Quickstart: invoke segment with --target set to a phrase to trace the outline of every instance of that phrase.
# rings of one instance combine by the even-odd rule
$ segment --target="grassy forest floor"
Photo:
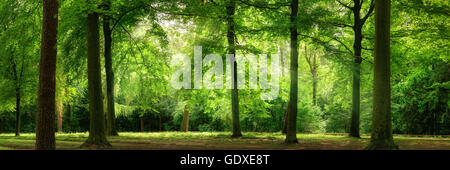
[[[360,150],[367,146],[371,137],[367,135],[362,135],[361,139],[352,138],[348,137],[344,134],[297,134],[299,144],[293,145],[286,145],[282,143],[286,135],[279,133],[268,133],[246,132],[242,138],[230,138],[230,133],[226,132],[190,132],[186,133],[180,132],[148,132],[144,133],[128,132],[122,132],[117,136],[108,138],[113,147],[107,149],[122,150],[216,150],[307,150]],[[450,150],[450,136],[415,136],[395,135],[394,138],[396,144],[403,150]],[[0,150],[26,150],[33,149],[35,144],[35,133],[24,133],[17,137],[12,134],[0,134]],[[60,133],[56,135],[56,147],[61,150],[98,149],[96,148],[80,148],[80,145],[88,138],[88,133]]]

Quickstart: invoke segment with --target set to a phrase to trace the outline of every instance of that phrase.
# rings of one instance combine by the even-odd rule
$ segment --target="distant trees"
[[[42,150],[55,150],[55,130],[54,126],[55,104],[56,61],[57,51],[56,44],[57,46],[58,8],[58,0],[43,0],[43,14],[42,31],[41,52],[38,97],[38,107],[36,117],[36,140],[35,149]]]
[[[376,150],[381,149],[398,149],[398,146],[394,144],[392,133],[391,95],[390,70],[390,28],[390,0],[377,0],[375,7],[375,45],[374,76],[374,87],[373,112],[370,144],[365,149],[372,149]]]
[[[318,67],[319,67],[317,59],[318,57],[318,55],[312,53],[312,49],[311,51],[308,58],[307,46],[305,44],[305,60],[307,61],[313,80],[312,86],[313,90],[312,95],[313,105],[317,105],[317,92],[318,74]]]

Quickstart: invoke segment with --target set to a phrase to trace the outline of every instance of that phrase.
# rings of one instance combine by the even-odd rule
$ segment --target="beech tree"
[[[374,63],[374,86],[373,91],[374,95],[373,104],[373,112],[370,144],[365,148],[372,150],[380,150],[378,149],[387,150],[398,149],[398,146],[394,144],[392,133],[392,124],[391,103],[390,62],[391,58],[390,45],[390,0],[376,0],[375,9],[375,44],[374,46],[375,50],[374,54],[375,58]]]
[[[43,0],[43,15],[42,30],[41,53],[39,77],[38,102],[38,107],[36,117],[36,141],[35,148],[39,150],[55,150],[55,144],[54,120],[55,110],[55,95],[56,63],[57,50],[56,46],[57,42],[58,12],[58,0]]]
[[[291,0],[291,10],[290,19],[291,23],[290,32],[290,45],[291,49],[290,64],[290,76],[291,80],[290,85],[289,101],[287,115],[288,120],[287,123],[286,143],[298,143],[296,135],[297,121],[298,90],[298,33],[297,26],[298,4],[299,6],[298,0]]]
[[[107,147],[111,146],[106,137],[105,132],[105,119],[104,115],[102,98],[101,77],[100,57],[99,24],[99,14],[96,12],[88,11],[86,31],[87,39],[87,51],[88,73],[88,84],[89,102],[90,122],[89,137],[82,146],[88,147],[91,146],[103,147]]]

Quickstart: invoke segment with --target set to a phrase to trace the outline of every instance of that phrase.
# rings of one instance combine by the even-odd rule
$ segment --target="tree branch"
[[[371,0],[371,2],[369,10],[366,15],[365,15],[361,21],[361,25],[363,25],[369,17],[373,14],[374,8],[375,7],[374,0]]]
[[[350,7],[350,6],[345,4],[339,0],[336,0],[339,4],[351,10],[355,9],[353,8],[355,7]]]

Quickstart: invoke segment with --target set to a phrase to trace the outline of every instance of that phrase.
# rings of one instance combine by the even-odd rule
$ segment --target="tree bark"
[[[282,131],[282,134],[286,134],[287,132],[288,118],[289,118],[288,114],[289,116],[289,102],[287,102],[287,107],[285,113],[284,119],[284,123]]]
[[[161,133],[162,129],[162,113],[160,113],[159,116],[159,130]]]
[[[57,129],[58,133],[62,133],[63,132],[62,127],[63,123],[62,125],[63,121],[62,123],[63,119],[63,103],[61,101],[57,101],[56,103],[57,117]]]
[[[144,124],[144,118],[142,117],[140,117],[140,132],[144,132],[145,131]]]
[[[20,91],[20,87],[19,85],[15,85],[17,86],[15,90],[16,94],[16,121],[15,136],[20,136],[20,126],[21,128],[20,124],[21,120],[20,119],[20,108],[21,98]]]
[[[12,69],[13,79],[15,84],[15,88],[16,104],[15,108],[16,114],[16,119],[15,136],[20,136],[20,110],[21,96],[20,92],[21,88],[21,83],[19,79],[16,62],[14,61],[13,56],[14,52],[11,53]]]
[[[111,146],[106,137],[105,132],[105,119],[104,115],[102,98],[101,75],[100,58],[99,35],[99,17],[98,13],[94,12],[89,12],[87,19],[87,28],[86,32],[87,34],[88,68],[88,83],[89,101],[90,121],[90,125],[89,136],[87,140],[82,146],[89,147],[89,146],[104,147],[109,147]]]
[[[237,85],[237,63],[236,59],[233,63],[234,67],[233,68],[233,89],[231,90],[232,102],[232,119],[233,123],[232,130],[232,137],[241,137],[242,135],[240,126],[239,113],[239,97]],[[228,27],[227,31],[228,47],[229,54],[233,54],[236,58],[235,37],[235,24],[234,20],[235,8],[235,4],[234,0],[229,0],[226,7],[227,17],[227,21]]]
[[[294,143],[298,143],[296,135],[297,108],[298,96],[298,57],[298,33],[297,26],[298,4],[298,0],[292,0],[291,5],[291,12],[290,19],[291,23],[290,32],[291,43],[290,74],[291,81],[290,84],[290,100],[288,106],[289,111],[288,118],[288,124],[285,143],[289,144]]]
[[[103,18],[103,22],[104,44],[104,49],[105,65],[107,93],[107,111],[108,115],[107,128],[107,135],[112,136],[118,136],[118,133],[116,129],[115,115],[114,98],[114,73],[112,67],[112,31],[110,25],[110,20],[111,16],[104,13]],[[109,12],[110,8],[110,4],[111,4],[110,0],[104,0],[104,10]]]
[[[66,125],[69,132],[71,132],[71,106],[69,101],[67,104],[67,107],[66,118],[67,122]]]
[[[40,66],[38,92],[38,107],[36,117],[36,138],[35,149],[40,150],[54,150],[55,148],[54,118],[55,112],[55,108],[56,66],[56,61],[57,51],[56,47],[57,43],[58,11],[58,0],[43,0],[43,21],[42,28],[41,51]]]
[[[352,106],[352,113],[351,118],[350,131],[349,136],[359,138],[360,136],[359,132],[360,112],[360,72],[362,59],[361,55],[362,49],[362,29],[363,25],[360,15],[361,5],[359,0],[354,0],[353,14],[354,16],[354,24],[353,28],[354,32],[354,45],[353,43],[354,54],[353,73]]]
[[[390,80],[390,0],[376,0],[375,9],[375,43],[374,73],[373,110],[371,134],[371,139],[370,144],[365,148],[372,150],[387,150],[398,149],[398,146],[394,144],[392,133],[392,126]]]
[[[184,114],[182,122],[181,131],[186,132],[188,131],[189,123],[189,110],[187,106],[188,105],[185,105],[184,110]]]

